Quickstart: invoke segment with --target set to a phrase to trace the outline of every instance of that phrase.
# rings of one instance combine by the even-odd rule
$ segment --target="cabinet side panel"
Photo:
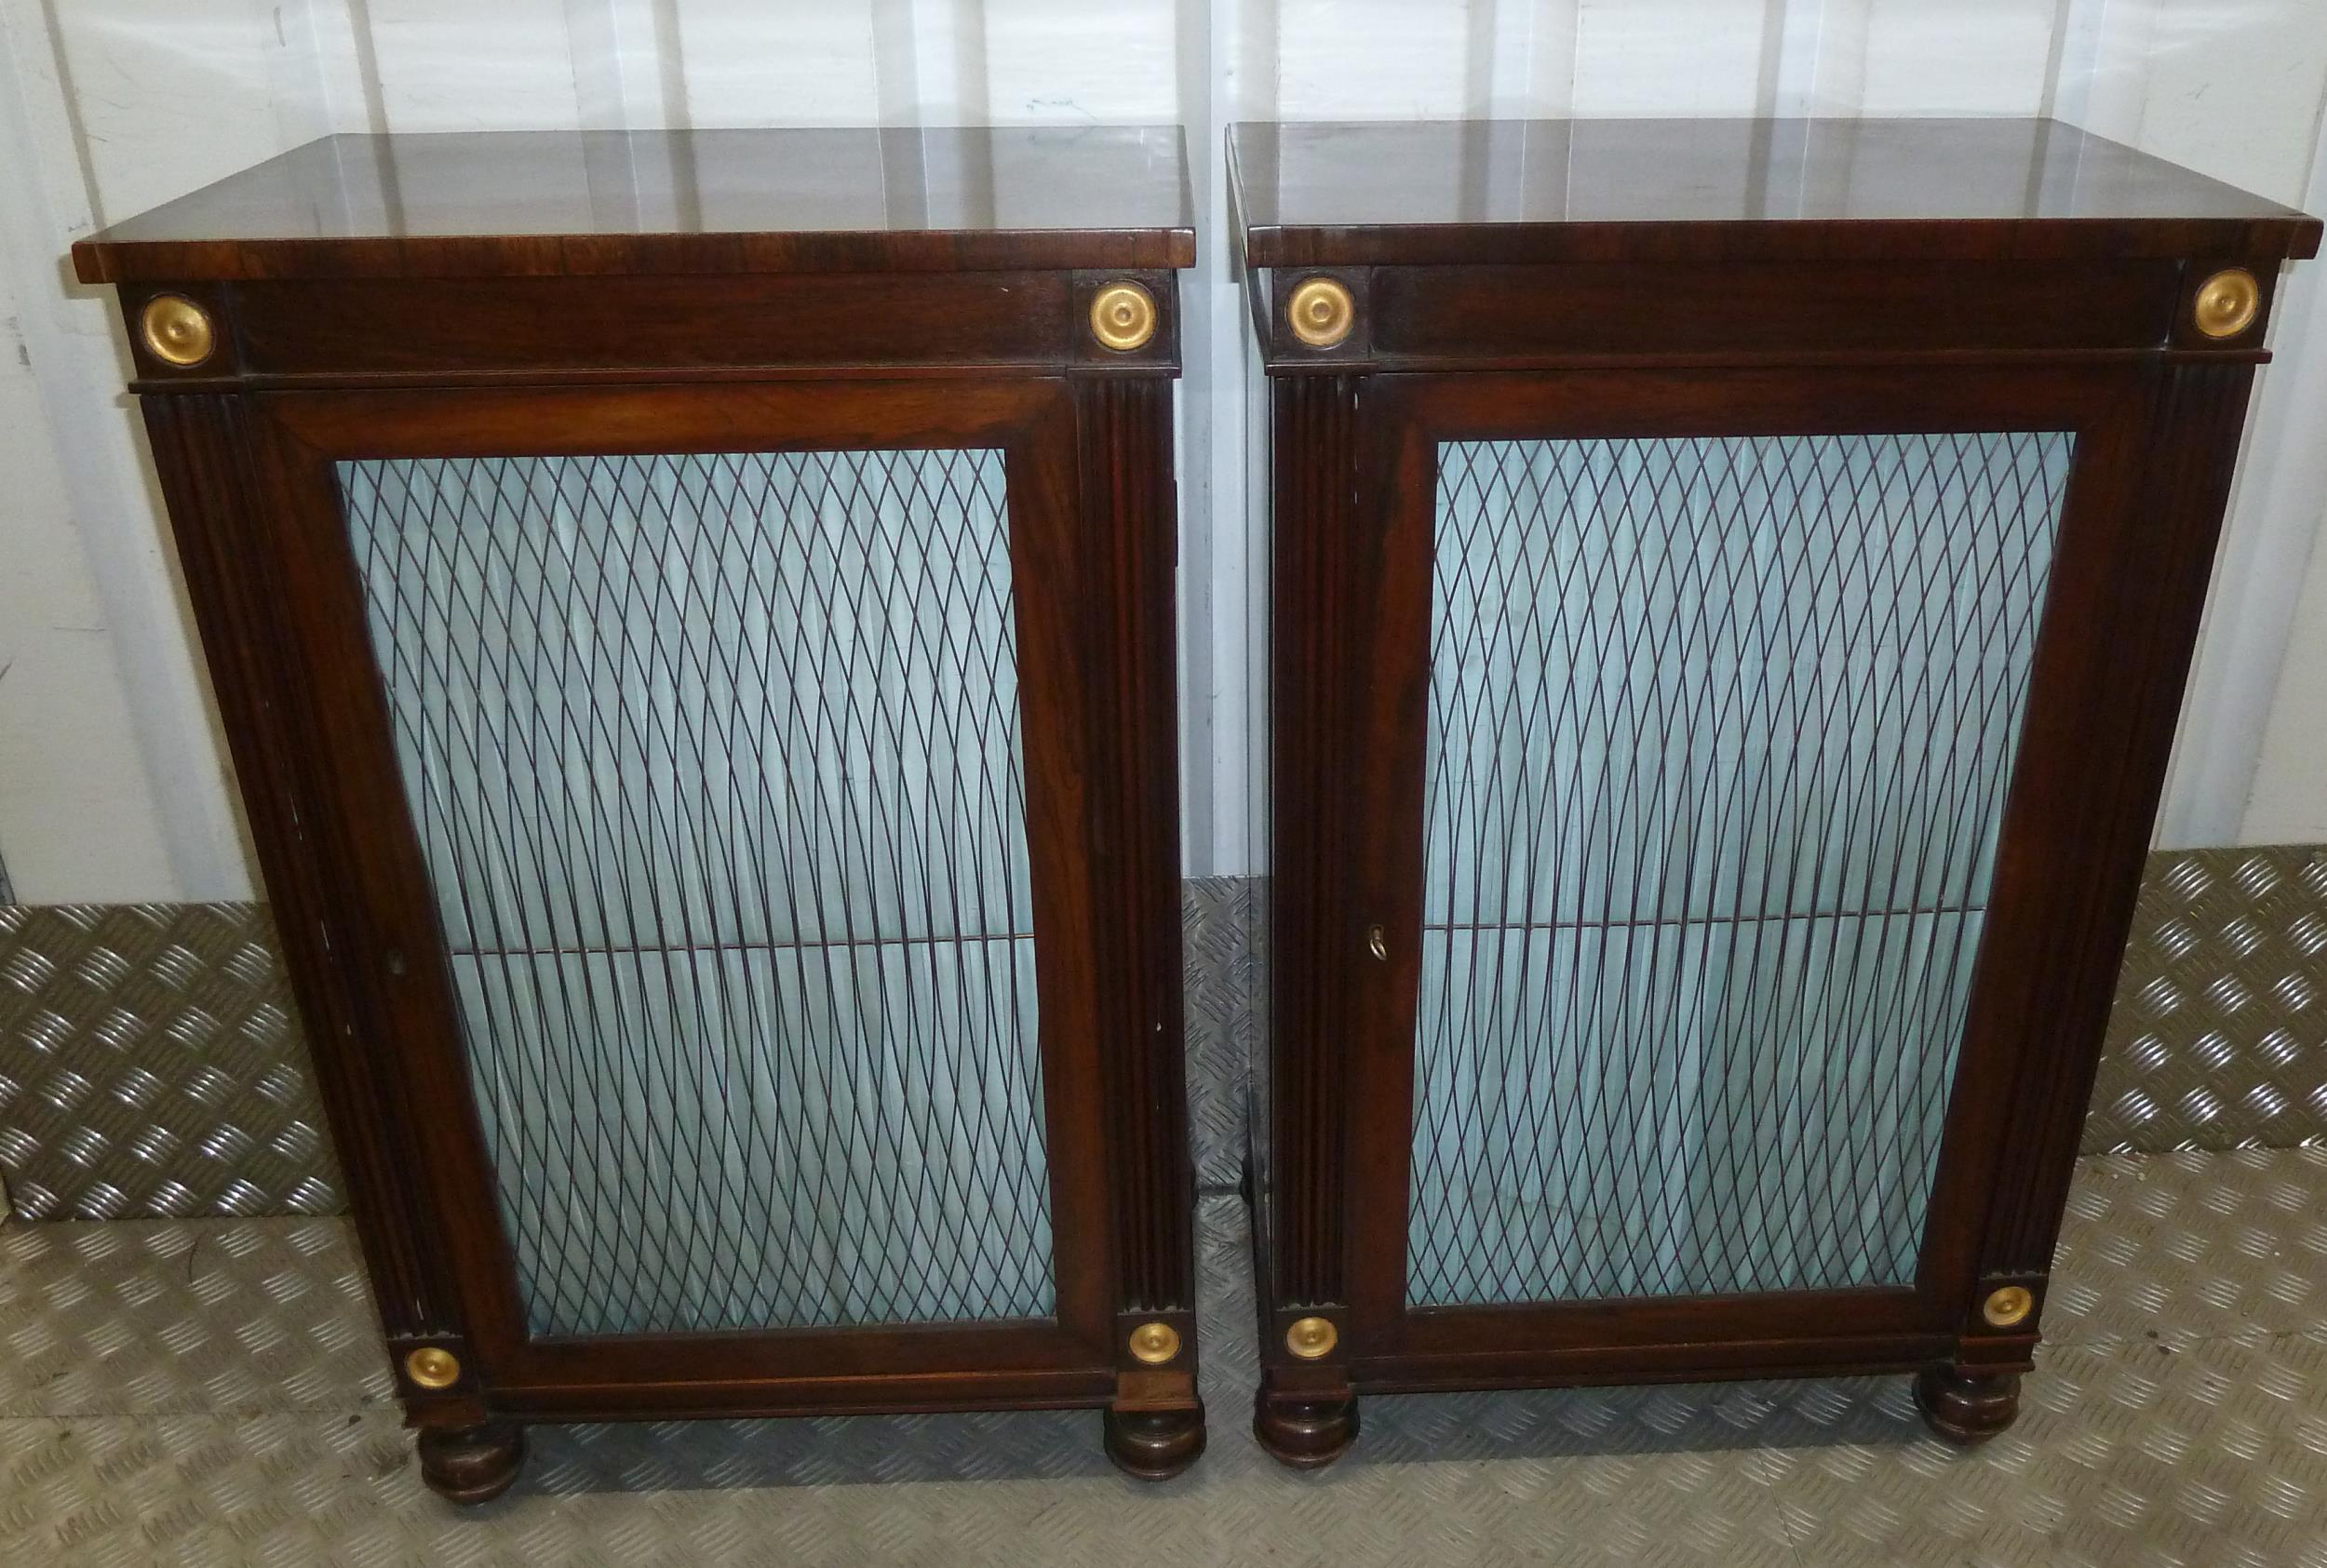
[[[1271,381],[1266,373],[1260,344],[1248,328],[1243,337],[1244,457],[1244,663],[1248,811],[1245,817],[1248,874],[1242,901],[1249,959],[1237,989],[1237,1039],[1244,1083],[1244,1197],[1250,1218],[1258,1307],[1266,1314],[1273,1176],[1271,1129],[1274,1013],[1272,1009],[1274,848],[1270,803],[1273,800],[1274,733],[1272,667],[1274,609],[1273,434]]]
[[[2050,1267],[2155,815],[2232,476],[2253,377],[2251,365],[2182,364],[2160,369],[2141,448],[2146,457],[2128,487],[2125,560],[2107,622],[2061,630],[2105,648],[2109,656],[2092,659],[2087,702],[2119,715],[2118,747],[2090,761],[2094,787],[2067,805],[2075,819],[2058,824],[2058,839],[2082,839],[2092,872],[2065,904],[2038,1012],[2047,1035],[2024,1051],[2001,1146],[1981,1264],[1982,1280],[2040,1275]]]
[[[1340,580],[1352,544],[1359,379],[1341,375],[1279,378],[1273,387],[1273,601],[1271,692],[1272,764],[1271,931],[1272,1012],[1269,1094],[1272,1278],[1264,1283],[1277,1307],[1334,1303],[1345,1298],[1346,1096],[1342,1077],[1345,998],[1330,979],[1345,968],[1332,954],[1347,857],[1361,847],[1335,841],[1334,824],[1347,816],[1327,805],[1350,782],[1344,706],[1355,598]]]
[[[1189,1146],[1183,1049],[1174,588],[1177,552],[1170,381],[1159,375],[1078,378],[1075,393],[1081,447],[1083,604],[1094,784],[1090,807],[1092,878],[1108,930],[1101,942],[1100,1008],[1107,1062],[1120,1312],[1150,1316],[1192,1313],[1192,1168]],[[1179,1332],[1192,1345],[1192,1319]]]
[[[357,1044],[370,1036],[365,1003],[350,985],[349,932],[337,917],[325,829],[332,819],[330,782],[318,776],[301,738],[313,730],[313,696],[279,612],[299,592],[268,545],[261,430],[237,397],[185,395],[143,398],[143,411],[187,585],[294,989],[316,1055],[316,1067],[385,1333],[391,1341],[459,1333],[451,1306],[457,1298],[444,1263],[426,1244],[428,1206],[414,1176],[425,1167],[386,1077],[394,1065]]]

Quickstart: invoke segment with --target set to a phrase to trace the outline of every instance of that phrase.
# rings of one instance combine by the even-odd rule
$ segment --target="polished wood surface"
[[[1715,260],[2132,258],[2221,253],[2309,257],[2320,247],[2320,221],[2167,162],[2054,121],[2024,119],[1620,120],[1238,124],[1229,133],[1232,219],[1250,266]]]
[[[1177,370],[1180,360],[1176,273],[1169,269],[1114,269],[760,275],[241,281],[123,286],[121,299],[139,391],[217,385],[266,390],[780,379],[853,380],[975,373],[994,379],[1077,373],[1135,378]],[[146,302],[162,293],[191,301],[231,328],[207,360],[190,366],[159,359],[142,341],[138,317]],[[1090,329],[1091,297],[1101,288],[1124,282],[1146,288],[1156,302],[1158,324],[1150,341],[1126,352],[1106,348]]]
[[[74,266],[83,282],[782,272],[868,272],[1189,266],[1194,259],[1194,219],[1183,141],[1177,127],[1008,127],[494,132],[329,137],[105,229],[74,247]]]

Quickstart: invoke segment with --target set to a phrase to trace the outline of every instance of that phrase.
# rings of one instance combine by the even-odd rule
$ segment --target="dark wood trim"
[[[2006,798],[1982,944],[1949,1104],[1920,1268],[1951,1325],[1969,1334],[1995,1334],[1980,1319],[1980,1223],[2000,1184],[2012,1180],[1999,1148],[2011,1113],[2010,1088],[2030,1060],[2056,1053],[2058,1021],[2047,990],[2058,954],[2064,908],[2085,895],[2096,844],[2088,810],[2095,794],[2108,791],[2118,710],[2091,690],[2094,663],[2113,661],[2112,639],[2097,636],[2105,604],[2128,573],[2147,569],[2125,545],[2142,503],[2126,478],[2139,466],[2147,369],[2135,367],[2103,383],[2092,408],[2072,423],[2080,442],[2057,534],[2014,771]],[[2126,933],[2121,925],[2112,937],[2087,931],[2079,940],[2103,942],[2112,988]],[[2088,1042],[2078,1045],[2096,1058],[2106,1002]],[[2075,1115],[2080,1125],[2086,1099],[2078,1098]]]
[[[755,277],[717,284],[692,277],[203,285],[123,289],[120,303],[141,392],[214,391],[239,387],[311,389],[721,380],[953,377],[1008,379],[1078,371],[1171,375],[1178,367],[1177,274],[1127,270],[1073,275],[1032,273]],[[216,322],[220,344],[208,362],[184,368],[157,360],[142,345],[137,324],[147,302],[165,293],[195,300]],[[1120,355],[1096,343],[1088,319],[1091,296],[1109,281],[1139,282],[1158,302],[1158,330],[1141,349]]]
[[[1026,773],[1026,809],[1036,943],[1059,1331],[1073,1339],[1079,1361],[1111,1365],[1122,1243],[1101,1176],[1108,1161],[1112,1048],[1103,975],[1106,947],[1136,916],[1120,890],[1104,889],[1091,863],[1083,830],[1090,813],[1123,785],[1103,766],[1086,722],[1095,672],[1083,659],[1084,607],[1069,596],[1089,521],[1083,503],[1074,402],[1066,382],[1040,382],[1041,401],[1022,426],[1007,432],[1012,570]],[[795,440],[814,425],[784,422]],[[908,445],[901,436],[880,436],[875,445]]]
[[[1062,1311],[1058,1319],[628,1335],[520,1339],[493,1368],[490,1396],[496,1410],[513,1394],[573,1387],[649,1384],[789,1386],[816,1390],[831,1384],[834,1398],[848,1399],[859,1384],[875,1394],[883,1379],[970,1377],[1006,1380],[1022,1374],[1050,1384],[1079,1378],[1084,1387],[1110,1386],[1111,1316],[1095,1333]],[[1100,1277],[1099,1270],[1081,1268],[1062,1248],[1060,1270]]]
[[[2023,355],[2155,348],[2168,341],[2182,297],[2182,267],[2172,258],[2098,263],[2024,261],[1999,265],[1911,261],[1844,262],[1813,268],[1771,261],[1736,262],[1713,269],[1669,262],[1546,266],[1382,267],[1373,270],[1374,350],[1384,364],[1437,361],[1480,369],[1503,359],[1722,355],[2008,351]]]
[[[915,380],[865,384],[844,397],[810,382],[704,384],[262,394],[252,401],[303,445],[329,457],[569,455],[699,451],[861,447],[877,440],[911,448],[986,441],[1035,420],[1059,400],[1063,383],[1056,380],[975,381]]]
[[[1093,791],[1085,861],[1097,897],[1122,911],[1100,938],[1097,978],[1109,1111],[1107,1172],[1115,1214],[1113,1356],[1120,1374],[1104,1429],[1108,1451],[1118,1467],[1143,1479],[1164,1479],[1190,1466],[1205,1445],[1203,1404],[1195,1389],[1200,1344],[1194,1271],[1194,1173],[1186,1102],[1175,637],[1177,529],[1172,456],[1172,387],[1167,378],[1105,369],[1072,380],[1083,503],[1081,588],[1088,757],[1111,788]],[[1133,1333],[1158,1321],[1178,1334],[1179,1351],[1166,1363],[1149,1365],[1131,1354]]]
[[[279,610],[295,591],[283,565],[269,548],[276,504],[255,450],[262,439],[243,400],[223,395],[145,400],[142,409],[187,588],[305,1030],[316,1057],[318,1086],[333,1132],[374,1299],[390,1341],[459,1339],[458,1293],[440,1254],[429,1242],[434,1224],[409,1122],[374,1114],[374,1107],[402,1099],[390,1063],[356,1044],[376,1035],[377,998],[348,979],[343,961],[355,944],[330,865],[332,782],[302,743],[317,712],[317,696],[294,653]]]
[[[1388,265],[1558,265],[1573,263],[1692,263],[1711,268],[1740,261],[1824,262],[1994,260],[2001,250],[2028,261],[2099,261],[2225,253],[2301,259],[2318,254],[2319,221],[2291,214],[2281,217],[2212,220],[2092,219],[1984,221],[1950,220],[1718,221],[1466,223],[1457,221],[1381,227],[1357,225],[1253,226],[1244,231],[1247,263],[1259,268]]]
[[[1116,1289],[1108,1283],[1111,1220],[1089,1172],[1099,1168],[1105,1062],[1091,948],[1114,923],[1076,845],[1103,771],[1088,767],[1079,602],[1046,586],[1075,581],[1083,537],[1073,408],[1062,381],[869,386],[846,398],[809,384],[733,388],[270,395],[256,400],[276,430],[282,529],[262,549],[301,585],[284,607],[298,665],[332,684],[316,704],[302,744],[335,780],[334,810],[360,799],[366,830],[323,862],[363,934],[338,951],[342,983],[375,960],[385,1000],[380,1038],[399,1043],[366,1055],[401,1067],[395,1092],[417,1097],[388,1119],[420,1130],[413,1169],[428,1197],[424,1227],[449,1253],[467,1343],[463,1351],[498,1410],[505,1391],[585,1377],[641,1382],[673,1376],[705,1382],[915,1373],[981,1361],[1094,1373],[1113,1364]],[[330,466],[341,457],[1001,444],[1009,466],[1037,930],[1054,933],[1039,946],[1058,1320],[1013,1328],[917,1326],[835,1334],[664,1335],[565,1344],[528,1336],[478,1116],[470,1094],[443,944],[394,755],[384,698],[365,640],[366,613]]]
[[[1274,1252],[1260,1287],[1265,1299],[1285,1307],[1331,1305],[1344,1297],[1347,1108],[1343,1078],[1348,1024],[1338,953],[1355,939],[1338,881],[1360,849],[1343,837],[1332,814],[1312,808],[1342,786],[1355,764],[1343,716],[1351,696],[1342,674],[1353,642],[1363,637],[1359,599],[1344,579],[1355,511],[1359,381],[1345,376],[1278,381],[1271,387],[1274,454],[1271,700],[1273,877],[1271,905],[1271,1056],[1269,1065],[1271,1173],[1268,1227]],[[1264,1360],[1282,1355],[1282,1345],[1270,1335],[1261,1345]]]
[[[713,284],[693,276],[577,278],[245,282],[223,290],[246,374],[286,377],[586,372],[898,365],[1063,367],[1071,357],[1078,334],[1069,276],[1054,272],[742,276]],[[134,311],[138,291],[124,290],[125,305]]]
[[[2063,428],[2061,422],[2090,422],[2112,395],[2137,376],[2139,366],[2104,361],[2037,367],[1978,365],[1820,367],[1815,373],[1788,367],[1632,367],[1584,377],[1495,372],[1374,375],[1358,382],[1365,407],[1395,408],[1427,439],[1527,439],[1552,430],[1567,438],[1706,435],[1709,419],[1720,418],[1724,435],[1821,434],[1872,430],[1876,412],[1894,428],[1938,432],[1998,430],[2001,418],[2057,422],[2021,428]]]
[[[2186,328],[2192,271],[2172,258],[2084,265],[2062,261],[1845,263],[1814,269],[1767,261],[1709,268],[1678,263],[1286,268],[1254,275],[1247,292],[1265,362],[1271,372],[1583,370],[1757,365],[1805,367],[1959,362],[2038,364],[2149,355],[2165,347],[2207,357],[2260,358],[2277,273],[2268,259],[2248,258],[2263,294],[2255,326],[2229,340],[2208,340]],[[1338,278],[1359,302],[1357,324],[1347,342],[1324,351],[1300,342],[1285,326],[1284,302],[1293,288],[1314,275]]]
[[[2060,784],[2046,828],[2013,840],[2027,877],[2051,878],[2058,893],[2046,948],[2035,961],[2045,985],[2031,1013],[2031,1037],[2005,1096],[2011,1110],[1995,1146],[1996,1194],[1978,1252],[1983,1275],[2041,1278],[2051,1266],[2145,855],[2150,839],[2234,471],[2253,375],[2250,366],[2162,366],[2144,380],[2120,466],[2112,474],[2116,570],[2074,634],[2087,655],[2060,676],[2061,705],[2106,716],[2089,729],[2092,750]],[[1966,1305],[1977,1333],[1976,1302]]]
[[[2001,1099],[1981,1088],[2015,1073],[2046,1011],[2026,994],[2054,928],[2051,904],[2065,867],[2041,854],[2023,854],[2024,879],[1998,869],[1916,1289],[1413,1311],[1406,1306],[1406,1234],[1422,888],[1422,838],[1436,454],[1441,440],[1894,430],[2074,429],[2081,444],[2062,525],[2018,775],[2083,777],[2105,748],[2105,714],[2063,661],[2092,657],[2090,597],[2123,576],[2136,558],[2117,534],[2132,509],[2110,483],[2134,454],[2137,369],[2089,365],[2024,370],[1971,368],[1917,371],[1613,370],[1587,379],[1486,374],[1368,377],[1361,394],[1359,513],[1341,539],[1341,582],[1366,641],[1349,654],[1353,761],[1328,794],[1293,805],[1370,849],[1351,866],[1279,856],[1279,889],[1298,874],[1331,879],[1353,926],[1379,924],[1387,934],[1387,962],[1331,954],[1327,985],[1353,998],[1347,1037],[1351,1146],[1366,1152],[1346,1165],[1352,1224],[1343,1333],[1358,1383],[1370,1387],[1406,1360],[1522,1345],[1560,1347],[1560,1367],[1622,1375],[1657,1344],[1798,1342],[1807,1356],[1828,1335],[1957,1333],[1976,1312],[1976,1230],[1989,1199],[1990,1165],[1971,1151],[1989,1146]],[[2048,843],[2060,834],[2017,785],[2004,806],[2006,845]]]
[[[792,379],[822,382],[921,378],[1002,380],[1078,373],[1174,374],[1179,367],[1177,273],[1117,268],[1075,274],[1031,272],[751,276],[721,281],[691,276],[208,283],[176,279],[121,290],[120,303],[141,393],[733,382]],[[208,361],[188,368],[158,360],[143,346],[138,322],[147,303],[161,294],[190,298],[213,317],[219,344]],[[1141,284],[1157,302],[1158,329],[1140,349],[1118,354],[1096,342],[1088,316],[1093,294],[1116,280]]]
[[[524,1387],[496,1393],[495,1413],[515,1420],[572,1422],[652,1419],[781,1417],[1106,1407],[1114,1402],[1115,1376],[1086,1369],[1019,1371],[924,1374],[885,1372],[854,1379],[832,1377],[763,1378],[720,1376],[693,1381],[646,1376]]]
[[[1752,1295],[1661,1296],[1416,1309],[1404,1305],[1405,1249],[1395,1248],[1398,1297],[1379,1319],[1377,1299],[1361,1297],[1352,1320],[1363,1338],[1352,1355],[1358,1361],[1459,1356],[1500,1346],[1558,1348],[1573,1356],[1661,1347],[1747,1344],[1812,1346],[1837,1338],[1933,1336],[1941,1332],[1943,1316],[1927,1292],[1916,1287],[1806,1290]]]
[[[1087,862],[1096,883],[1137,900],[1137,916],[1119,922],[1100,958],[1099,987],[1112,1110],[1110,1161],[1122,1313],[1193,1312],[1193,1173],[1185,1103],[1177,778],[1177,688],[1171,631],[1176,616],[1177,535],[1169,381],[1152,377],[1079,378],[1074,388],[1085,520],[1082,537],[1083,662],[1093,677],[1085,698],[1090,754],[1122,787],[1093,798]],[[1193,1366],[1193,1341],[1183,1334],[1183,1359]]]
[[[397,1216],[402,1243],[428,1255],[440,1277],[442,1326],[474,1386],[490,1384],[522,1318],[454,1009],[450,963],[400,781],[384,693],[366,640],[367,612],[330,465],[333,454],[288,419],[283,400],[249,399],[255,451],[268,494],[262,535],[251,541],[251,556],[281,573],[282,594],[265,609],[271,637],[308,698],[285,743],[330,784],[314,794],[314,815],[302,819],[303,852],[330,887],[332,941],[322,981],[369,1002],[355,1028],[314,1044],[318,1082],[325,1085],[327,1108],[342,1105],[400,1141],[398,1182],[411,1193],[411,1212]],[[408,1411],[422,1419],[421,1392],[405,1387]],[[335,1116],[334,1141],[347,1134]]]
[[[1447,1391],[1503,1387],[1548,1387],[1900,1373],[1926,1366],[1950,1353],[1952,1335],[1927,1332],[1922,1333],[1823,1334],[1762,1341],[1720,1336],[1691,1342],[1625,1345],[1618,1355],[1606,1346],[1570,1347],[1504,1343],[1466,1350],[1352,1358],[1348,1368],[1352,1387],[1365,1393]]]
[[[1337,985],[1350,994],[1342,1044],[1352,1155],[1346,1161],[1345,1199],[1352,1216],[1343,1338],[1352,1360],[1387,1352],[1404,1340],[1416,1017],[1420,972],[1427,732],[1430,684],[1436,441],[1430,410],[1436,394],[1474,388],[1470,379],[1366,378],[1360,394],[1358,509],[1343,544],[1350,617],[1365,634],[1350,650],[1349,759],[1331,803],[1312,805],[1351,843],[1368,847],[1337,876],[1344,911]],[[1375,958],[1368,940],[1376,927],[1383,933],[1382,958]],[[1514,393],[1557,382],[1507,383]],[[1509,410],[1514,421],[1527,422],[1526,405]],[[1496,388],[1475,387],[1492,402]]]

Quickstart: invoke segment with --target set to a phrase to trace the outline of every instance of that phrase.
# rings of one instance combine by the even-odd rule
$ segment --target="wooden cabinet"
[[[398,1383],[432,1486],[471,1502],[510,1483],[527,1421],[1069,1405],[1104,1406],[1109,1452],[1136,1474],[1173,1474],[1201,1451],[1181,1038],[1174,672],[1176,275],[1194,250],[1175,129],[356,137],[314,143],[76,247],[82,278],[118,286],[151,439],[264,873],[298,989]]]
[[[1932,1427],[1969,1442],[2006,1426],[2037,1341],[2047,1274],[2280,264],[2316,251],[2318,222],[2064,126],[2041,122],[1616,122],[1236,127],[1231,181],[1268,449],[1268,976],[1251,1138],[1264,1368],[1256,1430],[1282,1460],[1324,1464],[1355,1438],[1359,1391],[1907,1371]]]

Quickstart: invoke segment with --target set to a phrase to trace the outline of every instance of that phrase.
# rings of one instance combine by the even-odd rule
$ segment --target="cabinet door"
[[[1081,1400],[1112,1390],[1110,1243],[1100,1154],[1101,969],[1140,901],[1097,896],[1091,847],[1122,802],[1091,745],[1074,411],[1060,382],[929,382],[560,391],[279,395],[257,400],[291,650],[311,667],[324,803],[303,831],[346,880],[330,939],[377,1012],[356,1053],[393,1061],[373,1110],[410,1128],[424,1166],[403,1246],[445,1258],[457,1322],[492,1387],[528,1408],[585,1410],[618,1385],[652,1383],[687,1409],[767,1401],[713,1387],[786,1382],[812,1404]]]
[[[2088,1050],[2053,1033],[2040,975],[2054,921],[2128,852],[2119,835],[2080,831],[2074,791],[2125,763],[2131,704],[2111,698],[2102,625],[2142,564],[2139,518],[2126,502],[2148,383],[2131,369],[1646,371],[1567,376],[1375,377],[1359,396],[1359,536],[1348,544],[1365,637],[1346,671],[1357,758],[1332,838],[1380,848],[1348,866],[1338,944],[1351,993],[1351,1354],[1417,1381],[1914,1359],[1963,1322],[2013,1076],[2026,1052]]]

